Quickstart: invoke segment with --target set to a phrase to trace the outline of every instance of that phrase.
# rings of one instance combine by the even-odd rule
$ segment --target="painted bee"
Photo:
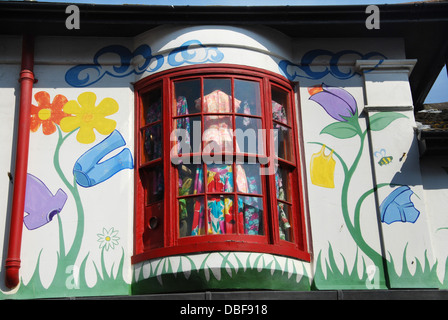
[[[382,166],[386,165],[392,162],[393,158],[392,156],[386,156],[386,150],[384,149],[379,150],[381,151],[376,151],[374,154],[375,157],[381,157],[381,158],[378,162],[379,165]]]
[[[377,163],[381,166],[389,164],[393,159],[393,157],[391,156],[387,156],[382,158],[381,158],[379,162]]]

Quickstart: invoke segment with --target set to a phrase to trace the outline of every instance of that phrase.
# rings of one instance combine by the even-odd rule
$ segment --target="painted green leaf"
[[[335,122],[325,127],[320,133],[321,134],[325,133],[333,136],[340,139],[347,139],[353,137],[358,134],[357,130],[353,125],[348,122]]]
[[[370,130],[375,131],[379,131],[384,129],[385,128],[395,120],[401,118],[408,118],[408,117],[400,113],[392,112],[381,112],[371,116],[369,119],[370,126]]]

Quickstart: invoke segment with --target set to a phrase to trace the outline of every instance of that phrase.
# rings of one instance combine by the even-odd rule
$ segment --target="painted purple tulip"
[[[357,115],[357,106],[355,98],[349,93],[345,90],[337,87],[330,87],[324,84],[312,87],[308,89],[309,93],[311,95],[309,99],[316,102],[323,107],[326,112],[333,118],[339,121],[347,121],[347,119]]]

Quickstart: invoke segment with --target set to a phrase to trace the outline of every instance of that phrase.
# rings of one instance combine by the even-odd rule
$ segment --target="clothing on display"
[[[263,224],[263,207],[262,188],[259,164],[208,164],[205,169],[202,163],[198,165],[178,165],[179,185],[179,196],[198,195],[179,199],[179,225],[181,237],[209,234],[234,234],[238,231],[250,235],[262,235],[264,231]],[[204,129],[202,140],[204,144],[204,152],[207,152],[206,147],[212,142],[216,144],[224,151],[233,146],[232,105],[234,105],[235,112],[242,112],[249,115],[251,109],[248,102],[235,99],[220,90],[216,90],[211,93],[195,101],[195,109],[204,111]],[[290,227],[288,217],[280,203],[278,203],[281,239],[286,239],[285,235]],[[188,115],[187,98],[180,96],[177,100],[177,115]],[[276,103],[273,112],[276,120],[286,123],[286,114],[283,107]],[[188,117],[184,117],[177,120],[177,128],[190,130]],[[281,176],[276,175],[277,193],[277,199],[284,200],[280,194],[283,190]],[[246,116],[241,123],[249,125],[252,118]],[[206,206],[203,194],[207,193]],[[234,191],[245,195],[238,194],[234,199]],[[229,115],[219,115],[215,113],[229,113]],[[235,151],[239,152],[238,142]]]

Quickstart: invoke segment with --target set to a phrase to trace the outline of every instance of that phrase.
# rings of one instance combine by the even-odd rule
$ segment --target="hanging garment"
[[[272,101],[272,107],[273,119],[282,123],[287,124],[287,118],[285,110],[283,106],[283,105],[280,104],[274,101]]]
[[[194,194],[203,193],[203,169],[202,165],[198,166],[197,166],[196,170],[195,179],[194,190]]]
[[[225,197],[226,198],[218,197],[210,198],[207,203],[208,209],[208,226],[209,234],[215,234],[234,233],[233,202],[231,198]],[[209,166],[207,169],[207,192],[233,192],[233,171],[231,165],[222,165],[218,166]]]
[[[233,202],[231,198],[227,197],[223,198],[219,197],[209,199],[207,202],[208,210],[208,234],[219,234],[234,233],[234,225],[235,223],[233,217]]]
[[[150,105],[147,111],[146,116],[146,120],[147,124],[160,120],[161,120],[162,110],[162,103],[160,98],[155,102]]]
[[[223,165],[219,166],[209,166],[207,169],[207,192],[233,192],[233,174],[231,165]]]
[[[194,205],[194,214],[192,226],[192,230],[191,234],[192,236],[205,234],[204,215],[204,207],[202,202],[200,201],[196,201]]]
[[[100,161],[107,155],[118,148],[124,146],[126,143],[120,133],[115,129],[109,136],[79,157],[74,166],[73,171],[77,184],[83,187],[91,187],[108,179],[123,169],[133,169],[133,161],[131,151],[127,148],[123,149],[120,153],[108,159],[101,162]]]
[[[284,209],[284,204],[282,203],[278,203],[279,224],[279,229],[280,239],[289,241],[289,231],[290,227],[291,227],[289,222],[288,217]]]
[[[177,124],[177,129],[181,129],[185,130],[184,140],[183,143],[186,144],[190,145],[190,121],[189,117],[183,117],[176,120]],[[180,95],[177,99],[177,114],[178,116],[183,115],[189,115],[187,101],[185,97]],[[181,143],[182,137],[178,135],[178,153],[181,153]]]
[[[222,152],[226,151],[229,152],[233,151],[233,134],[232,117],[227,115],[209,115],[204,122],[205,130],[202,139],[204,142],[204,152],[209,153],[217,148]],[[232,97],[220,90],[216,90],[204,97],[203,111],[207,113],[232,113]],[[234,99],[235,107],[237,111],[240,107],[241,101]],[[201,99],[195,100],[196,108],[200,110],[201,106]],[[237,147],[237,152],[239,152],[238,145]]]
[[[311,160],[310,168],[311,174],[311,181],[314,185],[323,187],[328,188],[334,188],[334,173],[336,161],[332,157],[333,149],[328,156],[324,154],[326,146],[324,144],[320,151],[312,155]]]
[[[216,90],[205,96],[204,95],[204,100],[203,111],[207,113],[230,113],[233,111],[231,107],[232,107],[232,97],[224,92],[220,90]],[[196,109],[201,111],[201,97],[195,101]],[[235,110],[238,111],[240,107],[241,101],[235,98]]]
[[[279,172],[279,170],[276,170],[275,175],[276,193],[277,199],[284,200],[286,200],[286,197],[284,191],[282,178]]]
[[[239,198],[237,199],[242,201],[237,204],[242,205],[242,209],[244,220],[244,234],[250,234],[255,235],[259,234],[260,228],[260,207],[259,202],[262,203],[262,199],[257,197],[246,197],[244,202]],[[255,178],[248,176],[247,179],[247,186],[248,190],[241,192],[255,193],[259,193],[257,184]]]
[[[258,206],[258,199],[254,197],[246,197],[244,202],[239,196],[238,201],[238,221],[240,224],[240,230],[244,230],[244,233],[250,235],[259,235],[260,217],[260,212]],[[244,222],[244,225],[241,223]]]
[[[59,189],[54,196],[46,185],[38,178],[28,173],[27,177],[25,197],[24,212],[28,214],[23,219],[25,226],[30,230],[36,229],[50,222],[56,214],[60,213],[65,205],[67,198],[67,194],[61,189]]]

